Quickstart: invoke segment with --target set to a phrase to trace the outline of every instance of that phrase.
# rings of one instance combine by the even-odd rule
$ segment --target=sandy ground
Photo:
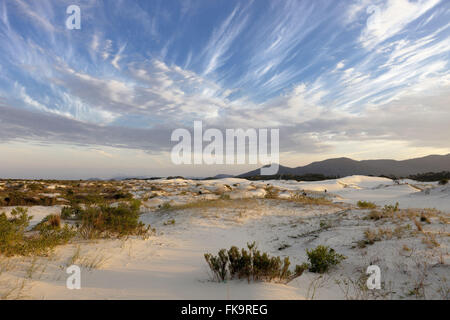
[[[0,258],[0,297],[10,299],[18,298],[35,299],[376,299],[448,299],[450,275],[449,237],[450,187],[401,180],[399,185],[390,179],[357,176],[342,179],[316,182],[272,181],[251,182],[239,179],[226,179],[206,181],[176,180],[134,181],[136,196],[152,195],[144,204],[141,220],[152,225],[158,231],[148,239],[104,240],[93,242],[79,242],[57,248],[50,257],[33,258],[29,257]],[[203,257],[206,252],[216,253],[219,249],[233,246],[243,247],[254,240],[262,251],[283,257],[289,256],[293,265],[308,261],[305,250],[321,244],[329,246],[348,257],[342,264],[321,275],[308,272],[287,284],[273,283],[248,283],[242,279],[218,283],[213,281]],[[367,219],[370,210],[360,210],[354,204],[359,200],[372,201],[379,205],[400,203],[400,208],[435,208],[439,210],[430,215],[429,222],[423,224],[423,232],[419,232],[413,222],[407,218],[373,220]],[[364,230],[378,228],[396,230],[400,228],[403,232],[366,246],[360,247],[357,243],[364,239]],[[379,290],[368,290],[365,284],[365,270],[371,263],[381,267],[383,288]],[[66,289],[66,268],[73,262],[82,268],[82,287],[79,291]],[[303,190],[311,197],[326,196],[333,200],[335,205],[309,205],[289,200],[292,194]],[[172,205],[184,204],[202,199],[217,199],[227,194],[230,198],[214,204],[175,210],[159,210],[158,207],[168,203]],[[47,214],[58,212],[60,207],[29,207],[36,223]],[[280,199],[263,199],[270,184],[278,189]],[[157,190],[149,191],[149,184],[158,186]],[[175,224],[166,224],[174,218]]]

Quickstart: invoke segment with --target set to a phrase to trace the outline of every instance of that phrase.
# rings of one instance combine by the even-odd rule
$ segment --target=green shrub
[[[57,229],[47,228],[41,228],[39,235],[28,238],[26,242],[27,246],[26,254],[30,254],[47,255],[48,251],[59,245],[67,244],[76,234],[76,230],[72,227],[67,226],[69,225],[65,225],[62,227]]]
[[[228,251],[228,256],[230,264],[229,266],[229,270],[231,278],[245,278],[249,279],[251,275],[252,271],[252,258],[251,253],[244,249],[240,251],[237,247],[233,246]]]
[[[79,205],[78,204],[74,204],[71,206],[66,206],[62,208],[61,213],[61,218],[65,220],[79,220],[81,219],[81,215],[83,211]]]
[[[222,249],[219,251],[218,256],[214,256],[209,253],[205,254],[205,258],[217,281],[223,281],[228,278],[233,279],[247,278],[250,283],[251,278],[255,281],[271,281],[275,280],[287,282],[297,276],[301,275],[304,269],[300,266],[296,266],[294,274],[289,270],[290,262],[289,257],[285,257],[282,261],[280,257],[272,257],[266,253],[261,253],[257,248],[255,243],[247,244],[248,250],[244,249],[239,250],[235,245],[228,250]]]
[[[214,256],[210,254],[205,254],[205,259],[207,262],[210,268],[218,281],[225,281],[227,277],[228,272],[227,268],[228,262],[228,257],[225,249],[221,249],[218,253],[218,256]]]
[[[14,208],[11,213],[11,218],[8,218],[5,213],[0,213],[0,253],[8,256],[13,255],[22,247],[24,240],[24,234],[32,218],[33,217],[27,215],[27,210],[23,208]]]
[[[72,238],[75,236],[75,231],[67,225],[62,228],[56,227],[57,219],[51,216],[46,217],[43,222],[39,223],[40,227],[36,228],[39,232],[37,234],[26,232],[32,217],[27,214],[27,209],[21,208],[16,208],[11,212],[11,216],[9,219],[5,213],[0,214],[0,253],[7,256],[18,255],[44,255],[55,246],[67,243]]]
[[[372,203],[373,202],[363,201],[358,201],[357,204],[358,207],[364,209],[374,209],[376,208],[376,204]]]
[[[78,228],[81,236],[88,239],[106,237],[122,237],[132,235],[147,237],[151,229],[150,227],[139,221],[139,215],[140,201],[134,200],[129,203],[120,203],[117,207],[113,207],[105,205],[94,207],[95,206],[90,206],[80,212],[81,226]]]
[[[444,185],[448,184],[448,181],[450,180],[446,179],[442,179],[439,181],[439,185]]]
[[[300,265],[296,265],[294,273],[299,276],[303,274],[303,272],[309,269],[309,265],[308,263],[304,263]]]
[[[337,254],[331,247],[320,245],[313,250],[306,250],[308,258],[310,264],[309,267],[309,271],[317,273],[324,273],[328,271],[331,266],[337,265],[343,260],[347,258],[341,254]]]

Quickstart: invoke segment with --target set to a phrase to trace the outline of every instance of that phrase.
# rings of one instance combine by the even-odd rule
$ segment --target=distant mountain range
[[[343,177],[353,175],[374,175],[378,176],[383,175],[389,176],[404,177],[411,175],[430,172],[450,171],[450,154],[445,155],[434,155],[406,160],[399,161],[386,159],[387,160],[365,160],[359,161],[348,158],[339,158],[329,159],[322,161],[314,162],[305,166],[301,166],[293,168],[280,165],[278,174],[282,175],[285,174],[296,175],[298,176],[308,174],[321,174],[327,176],[336,176]],[[260,176],[260,168],[237,176],[242,178],[256,176]]]

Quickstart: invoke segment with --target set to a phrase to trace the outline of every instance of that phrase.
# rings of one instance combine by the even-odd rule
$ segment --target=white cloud
[[[222,66],[224,62],[225,56],[230,47],[243,29],[247,22],[248,16],[245,16],[245,10],[242,10],[238,5],[227,18],[220,26],[220,27],[214,30],[208,43],[204,50],[203,54],[207,60],[203,74],[206,75],[213,72],[218,68]]]
[[[367,7],[367,13],[370,15],[367,20],[366,26],[360,37],[360,41],[364,47],[369,48],[369,49],[400,32],[408,24],[418,18],[430,9],[440,2],[440,0],[419,0],[415,1],[403,0],[388,0],[385,4],[375,5],[371,5]]]
[[[336,66],[336,70],[337,68],[338,70],[344,68],[345,66],[345,65],[344,61],[340,61]]]
[[[126,47],[126,45],[122,45],[119,50],[114,57],[111,62],[112,65],[118,70],[120,70],[119,61],[123,58],[122,55],[123,52]]]

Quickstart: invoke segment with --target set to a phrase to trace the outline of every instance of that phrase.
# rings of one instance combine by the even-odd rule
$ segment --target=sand
[[[354,299],[415,299],[419,298],[443,299],[448,291],[449,266],[450,258],[448,251],[450,229],[448,223],[450,208],[450,188],[432,183],[426,184],[413,181],[402,181],[398,184],[387,178],[353,176],[347,178],[317,182],[271,181],[252,182],[234,178],[204,181],[181,180],[132,181],[136,194],[143,196],[156,193],[154,197],[143,203],[141,219],[156,229],[156,234],[145,240],[135,238],[78,242],[58,247],[50,257],[33,258],[29,257],[0,258],[0,293],[4,298],[47,299]],[[262,251],[283,257],[289,256],[293,265],[307,261],[306,250],[320,245],[328,245],[348,258],[324,275],[307,272],[287,284],[258,282],[249,284],[246,280],[230,280],[225,283],[214,282],[203,257],[205,252],[216,253],[219,249],[233,246],[244,247],[254,240]],[[381,206],[398,202],[401,208],[435,208],[442,211],[434,213],[429,222],[423,224],[424,233],[419,233],[411,220],[366,220],[370,210],[359,210],[354,204],[359,200],[372,201]],[[395,236],[362,248],[357,245],[367,229],[387,228],[393,230],[408,223],[410,227],[400,239]],[[157,208],[165,203],[179,205],[204,199],[220,199],[225,193],[230,196],[225,205],[208,205],[177,210],[162,211]],[[364,273],[370,264],[379,265],[382,271],[383,290],[368,290],[365,286]],[[78,251],[78,259],[74,262],[81,267],[81,290],[66,289],[66,269]],[[326,196],[336,205],[309,205],[288,200],[293,194],[303,191],[312,197]],[[59,212],[60,207],[29,207],[35,224],[47,214]],[[281,199],[265,199],[267,186],[276,186]],[[440,245],[435,246],[426,241],[431,234]],[[150,191],[150,185],[158,185],[162,190]],[[176,224],[166,224],[173,218]]]

